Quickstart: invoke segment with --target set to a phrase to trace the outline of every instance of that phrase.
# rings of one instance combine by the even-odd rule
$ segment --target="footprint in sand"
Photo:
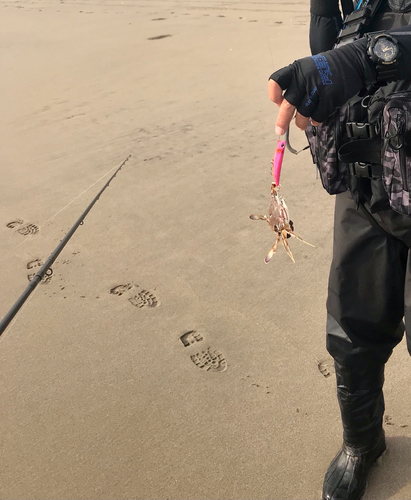
[[[155,308],[161,305],[161,303],[155,295],[155,294],[145,289],[139,290],[139,286],[132,283],[118,285],[110,289],[110,294],[120,296],[125,295],[131,304],[138,308]]]
[[[319,362],[318,363],[318,368],[321,374],[326,378],[330,377],[331,375],[335,373],[334,363],[332,359],[330,358],[331,359],[326,359]]]
[[[157,307],[161,304],[157,299],[154,294],[146,290],[142,290],[132,297],[128,299],[130,303],[139,308],[143,308],[146,307],[151,308]]]
[[[196,366],[207,371],[223,372],[227,370],[227,362],[224,356],[221,352],[217,350],[212,350],[210,346],[208,349],[195,354],[190,356],[191,359]]]
[[[26,268],[28,269],[32,269],[36,267],[39,267],[43,266],[43,262],[39,259],[35,259],[35,260],[28,262]]]
[[[25,236],[30,234],[34,234],[38,233],[39,229],[35,224],[28,224],[20,228],[16,231]]]
[[[6,228],[14,229],[18,227],[17,232],[25,236],[30,234],[34,234],[38,233],[39,229],[35,224],[29,223],[25,224],[23,220],[21,219],[16,219],[6,224]]]
[[[384,423],[387,425],[395,425],[393,421],[392,422],[392,417],[390,415],[386,414],[384,416]]]
[[[222,372],[227,370],[227,362],[224,355],[218,350],[208,347],[204,350],[190,355],[190,359],[196,366],[206,371]],[[196,330],[190,330],[179,336],[179,338],[184,347],[194,347],[198,342],[202,342],[204,340],[204,336]]]
[[[19,225],[23,224],[24,222],[24,221],[20,219],[16,219],[16,220],[10,222],[6,224],[6,227],[12,229]]]
[[[186,348],[187,347],[203,340],[203,336],[195,330],[192,330],[187,332],[180,336],[180,340],[183,344]]]
[[[43,262],[39,259],[35,259],[27,263],[26,268],[29,270],[42,267],[43,266]],[[51,267],[50,269],[48,269],[46,273],[41,280],[41,284],[48,284],[52,281],[53,271]],[[32,272],[27,275],[28,281],[31,282],[34,278],[36,274],[36,272]]]
[[[110,293],[116,295],[120,296],[122,295],[133,287],[134,286],[130,284],[126,284],[124,285],[118,285],[114,287],[110,290]]]

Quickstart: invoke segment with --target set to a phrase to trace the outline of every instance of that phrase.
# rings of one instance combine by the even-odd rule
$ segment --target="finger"
[[[297,127],[301,130],[306,130],[309,120],[309,118],[302,115],[298,112],[297,111],[295,122]]]
[[[283,135],[288,128],[291,121],[295,113],[296,107],[291,104],[284,98],[281,104],[276,124],[276,131],[277,135]]]
[[[271,100],[279,106],[280,106],[284,98],[283,97],[283,91],[279,84],[273,80],[270,79],[268,82],[268,93],[270,100]]]

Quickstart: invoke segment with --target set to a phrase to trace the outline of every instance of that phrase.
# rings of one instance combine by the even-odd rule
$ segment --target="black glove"
[[[292,64],[273,73],[270,78],[278,83],[285,92],[284,97],[291,104],[296,107],[298,112],[305,117],[309,117],[318,122],[322,122],[339,107],[356,94],[366,85],[375,81],[376,71],[366,54],[367,40],[362,39],[336,49],[298,60]]]

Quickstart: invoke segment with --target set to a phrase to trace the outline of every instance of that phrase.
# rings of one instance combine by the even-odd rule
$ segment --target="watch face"
[[[396,58],[398,54],[398,47],[390,40],[386,38],[381,37],[375,43],[373,52],[382,62],[389,63],[393,62]]]

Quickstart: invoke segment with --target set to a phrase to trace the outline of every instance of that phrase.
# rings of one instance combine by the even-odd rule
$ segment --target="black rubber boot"
[[[327,471],[324,482],[323,491],[323,500],[359,500],[365,492],[367,477],[373,463],[383,454],[386,449],[384,431],[381,431],[380,437],[372,449],[366,451],[350,447],[345,442],[330,465]]]
[[[335,362],[337,382],[337,392],[341,413],[344,431],[343,435],[344,441],[342,447],[328,468],[324,481],[323,492],[323,500],[359,500],[365,492],[367,477],[372,465],[382,454],[386,449],[385,438],[382,425],[384,410],[384,400],[382,390],[384,379],[384,365],[372,365],[365,363],[359,367],[349,368]]]

